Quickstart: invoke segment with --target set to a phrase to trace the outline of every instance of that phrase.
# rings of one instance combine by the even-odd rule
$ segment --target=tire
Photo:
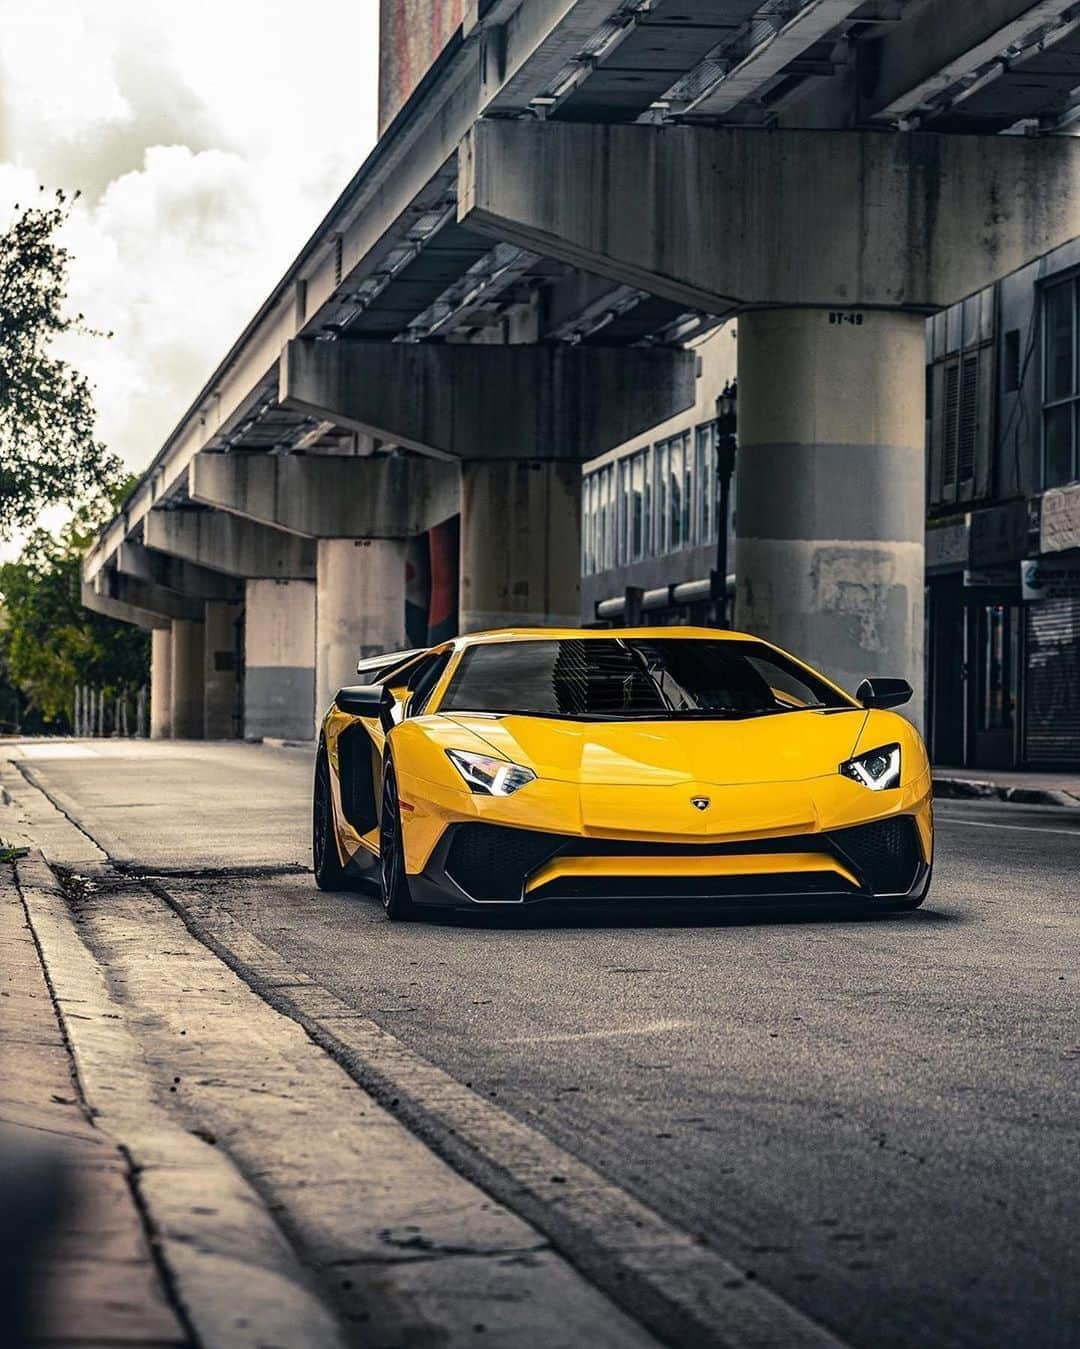
[[[330,768],[325,746],[321,744],[316,759],[313,793],[312,828],[312,852],[315,881],[318,888],[325,891],[338,891],[348,888],[346,873],[339,858],[333,824],[333,815],[330,785]]]
[[[380,884],[383,906],[388,918],[395,921],[411,921],[418,915],[411,895],[406,872],[399,803],[394,770],[391,762],[387,759],[383,776],[382,810],[380,821]]]

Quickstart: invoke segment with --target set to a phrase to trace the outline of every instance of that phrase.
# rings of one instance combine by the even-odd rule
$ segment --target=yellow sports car
[[[689,628],[635,628],[623,630],[518,630],[472,634],[423,651],[397,653],[357,667],[367,682],[340,690],[322,725],[314,774],[313,847],[316,882],[323,889],[343,888],[354,872],[377,868],[385,910],[392,919],[412,918],[426,905],[475,909],[561,901],[689,900],[762,905],[841,899],[914,908],[924,900],[930,880],[933,841],[930,766],[918,732],[892,709],[910,700],[912,689],[901,679],[867,678],[853,696],[787,653],[744,633]]]

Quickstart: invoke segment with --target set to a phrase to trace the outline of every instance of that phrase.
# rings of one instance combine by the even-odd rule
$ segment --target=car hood
[[[498,754],[534,770],[541,777],[586,785],[661,786],[692,782],[722,786],[802,780],[835,773],[839,764],[851,756],[868,714],[862,709],[822,712],[809,710],[733,721],[675,720],[609,723],[511,715],[496,717],[459,713],[443,715],[487,743]]]

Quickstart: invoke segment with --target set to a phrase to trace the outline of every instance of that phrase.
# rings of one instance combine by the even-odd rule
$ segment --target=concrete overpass
[[[216,371],[85,559],[85,603],[154,630],[152,698],[156,734],[215,734],[236,687],[235,632],[243,630],[243,722],[247,735],[305,736],[359,654],[404,645],[422,538],[434,589],[455,587],[460,628],[573,619],[579,614],[580,463],[660,422],[693,402],[694,360],[684,343],[739,314],[740,412],[736,622],[816,660],[849,685],[868,672],[902,673],[922,687],[924,318],[1080,233],[1080,148],[1070,134],[1080,106],[1080,7],[1072,0],[640,0],[464,0],[459,26],[429,35],[433,61],[383,97],[387,120],[378,145]],[[416,0],[383,0],[384,17],[412,9]],[[383,65],[402,76],[398,50]]]

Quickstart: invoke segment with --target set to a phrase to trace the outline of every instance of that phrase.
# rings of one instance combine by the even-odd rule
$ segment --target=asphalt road
[[[310,755],[256,746],[105,743],[23,747],[23,765],[114,856],[153,870],[184,872],[287,960],[445,1069],[550,1136],[856,1346],[1060,1347],[1080,1345],[1080,1010],[1080,812],[952,801],[938,805],[938,854],[932,896],[918,913],[855,919],[824,915],[766,922],[671,914],[577,917],[522,927],[449,919],[413,925],[388,924],[373,895],[319,895],[306,873]]]

